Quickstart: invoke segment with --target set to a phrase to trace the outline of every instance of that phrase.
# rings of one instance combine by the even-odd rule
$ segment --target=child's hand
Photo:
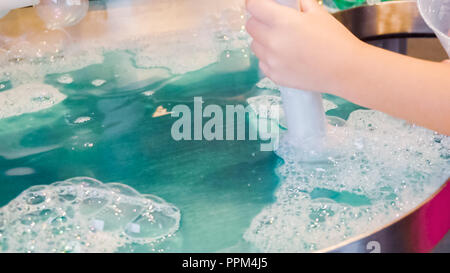
[[[344,78],[348,78],[347,64],[362,54],[360,52],[365,45],[352,34],[314,0],[301,0],[301,12],[279,4],[274,0],[246,0],[247,9],[252,16],[248,21],[246,27],[249,34],[253,37],[252,50],[260,61],[260,67],[264,74],[280,85],[304,90],[334,93],[332,89]]]
[[[254,39],[252,49],[260,61],[260,69],[276,83],[285,86],[310,91],[327,92],[340,96],[364,107],[376,109],[450,136],[450,108],[448,103],[450,99],[450,65],[422,60],[387,51],[364,43],[358,39],[313,0],[300,0],[301,12],[278,4],[273,0],[246,0],[247,8],[253,17],[247,22],[247,30]]]

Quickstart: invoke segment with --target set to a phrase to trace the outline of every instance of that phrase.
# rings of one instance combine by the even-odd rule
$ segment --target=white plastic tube
[[[304,91],[285,87],[280,87],[282,101],[286,119],[289,137],[296,146],[302,146],[312,144],[317,148],[320,144],[326,134],[325,117],[321,94],[320,93]]]
[[[321,142],[326,133],[325,120],[325,116],[321,94],[316,92],[311,92],[293,89],[294,88],[280,87],[281,95],[288,128],[288,135],[294,145],[306,148],[312,144],[311,148],[315,148],[322,143]],[[299,4],[298,0],[276,0],[281,4],[297,9],[299,9]]]
[[[1,0],[0,3],[0,18],[7,14],[10,10],[38,4],[39,2],[39,0]]]

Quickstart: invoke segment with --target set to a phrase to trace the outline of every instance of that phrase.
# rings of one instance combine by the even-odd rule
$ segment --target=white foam
[[[372,110],[358,110],[351,114],[345,126],[341,127],[328,127],[329,157],[321,162],[299,162],[295,150],[282,145],[277,152],[284,160],[284,164],[278,168],[277,172],[281,178],[280,186],[275,195],[276,199],[275,203],[265,208],[254,218],[250,227],[245,233],[244,238],[262,251],[273,252],[307,252],[322,249],[362,233],[374,230],[401,216],[419,204],[442,185],[446,180],[450,172],[450,137],[443,136]],[[334,195],[335,201],[330,196]]]
[[[60,56],[49,59],[43,58],[34,59],[23,56],[14,61],[7,58],[7,54],[0,56],[0,81],[11,81],[13,85],[23,84],[33,82],[42,82],[46,75],[56,73],[65,73],[80,69],[93,64],[98,64],[103,62],[103,49],[94,47],[86,49],[80,47],[68,49]],[[2,61],[1,57],[5,57]]]
[[[91,84],[97,87],[101,86],[106,83],[106,80],[100,79],[96,79],[92,81]]]
[[[73,82],[73,78],[69,75],[63,75],[61,76],[56,80],[60,83],[63,84],[69,84]]]
[[[11,53],[0,57],[0,81],[10,80],[14,85],[37,81],[42,81],[47,74],[70,72],[94,64],[102,63],[104,52],[119,50],[125,50],[133,54],[134,63],[141,68],[150,68],[159,67],[167,69],[173,74],[182,74],[200,69],[218,61],[223,53],[239,49],[247,50],[242,56],[246,60],[251,59],[248,51],[250,37],[245,31],[246,14],[243,2],[239,0],[225,3],[216,0],[214,5],[210,0],[206,0],[199,7],[198,0],[180,3],[170,2],[170,11],[165,8],[159,11],[155,10],[155,15],[168,20],[167,12],[179,17],[178,12],[186,10],[177,10],[184,5],[198,15],[186,14],[181,19],[186,19],[190,17],[201,24],[194,24],[180,25],[175,29],[161,22],[161,26],[151,31],[139,32],[139,36],[129,35],[128,25],[118,29],[119,35],[111,35],[101,36],[97,39],[81,40],[58,49],[57,53],[50,56],[36,56],[35,52],[39,51],[36,43],[31,42],[23,43],[21,38],[8,38],[8,44],[12,44],[14,50],[7,50]],[[37,34],[37,39],[50,46],[54,43],[58,46],[61,39],[70,39],[65,32],[51,35]],[[163,6],[168,1],[160,1]],[[62,84],[66,84],[64,79]]]
[[[330,110],[335,109],[338,107],[335,103],[334,103],[328,100],[324,99],[322,101],[325,113],[326,112]]]
[[[80,117],[76,118],[74,122],[72,123],[76,124],[79,124],[87,122],[91,120],[91,117],[85,116]]]
[[[150,37],[142,40],[141,44],[136,50],[135,62],[138,67],[150,68],[155,67],[163,67],[167,68],[174,74],[182,74],[199,69],[216,62],[219,60],[220,53],[213,33],[209,31],[188,31],[181,33],[160,35],[157,37]],[[177,52],[180,54],[173,54]]]
[[[147,96],[151,96],[156,92],[153,90],[149,90],[151,91],[147,91],[143,92],[143,95]]]
[[[0,209],[0,251],[7,252],[115,252],[119,247],[132,243],[144,244],[163,240],[178,230],[180,218],[180,212],[176,207],[155,196],[140,194],[132,188],[123,184],[115,183],[104,184],[97,180],[85,177],[78,177],[59,182],[46,186],[34,186],[26,190],[4,207]]]
[[[59,103],[67,97],[58,91],[59,90],[47,84],[26,84],[6,91],[0,92],[0,119],[38,111],[49,108]]]

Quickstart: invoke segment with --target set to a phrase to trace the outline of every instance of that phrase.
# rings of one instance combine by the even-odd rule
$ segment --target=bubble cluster
[[[103,63],[104,59],[102,48],[95,48],[85,49],[81,47],[64,48],[64,52],[59,51],[58,55],[51,54],[49,55],[45,54],[39,58],[34,55],[35,49],[33,48],[29,50],[21,49],[21,45],[17,44],[7,52],[9,54],[0,55],[0,82],[9,81],[14,85],[27,84],[33,82],[43,82],[46,75],[51,74],[58,73],[62,74],[86,67],[90,65]],[[58,79],[60,84],[69,84],[74,80],[68,75]],[[28,49],[28,44],[21,44]],[[34,48],[40,44],[33,44]]]
[[[72,26],[80,22],[86,15],[88,11],[89,7],[89,0],[40,0],[40,3],[35,7],[38,15],[46,24],[47,28],[52,29],[64,28],[65,27]]]
[[[136,53],[135,60],[138,67],[150,68],[155,67],[164,67],[169,69],[174,74],[183,74],[188,72],[197,70],[208,65],[218,61],[219,53],[213,42],[212,34],[206,32],[202,34],[199,34],[195,32],[190,32],[186,33],[179,33],[176,35],[171,34],[167,35],[161,35],[156,38],[157,42],[149,44],[147,39],[144,45],[136,49]],[[174,54],[174,52],[183,52],[182,57],[178,54]],[[191,42],[193,39],[203,41]]]
[[[74,124],[78,124],[85,123],[91,120],[91,117],[85,116],[80,117],[76,118],[73,122]]]
[[[145,244],[164,239],[171,236],[179,229],[180,213],[176,207],[153,195],[143,195],[127,185],[116,183],[105,184],[97,180],[86,177],[78,177],[44,186],[34,186],[26,190],[4,207],[0,209],[0,251],[5,252],[114,252],[120,247],[132,243]]]
[[[8,37],[8,46],[4,49],[8,53],[0,57],[0,81],[10,80],[15,84],[26,83],[43,79],[47,74],[58,73],[62,74],[94,64],[102,63],[105,52],[124,50],[132,54],[133,63],[139,68],[162,68],[171,73],[178,75],[201,69],[220,60],[224,56],[230,57],[234,50],[238,51],[242,60],[245,60],[248,68],[250,55],[249,46],[250,39],[245,30],[246,17],[243,2],[238,0],[225,4],[218,0],[216,5],[208,1],[203,1],[208,6],[204,12],[199,13],[202,17],[200,24],[188,29],[175,30],[171,29],[160,32],[155,30],[151,35],[144,35],[121,38],[123,35],[117,35],[79,41],[75,44],[68,33],[55,27],[39,33],[31,33],[19,38]],[[84,7],[86,1],[75,1],[64,0],[52,1],[48,0],[39,7],[51,17],[52,13],[61,17],[57,20],[71,20],[70,16],[64,17],[66,7],[74,8],[80,2],[80,6]],[[161,1],[155,7],[160,5],[170,7],[178,5],[173,1]],[[185,5],[194,10],[198,10],[198,1],[190,1]],[[61,83],[67,84],[68,78],[63,78]],[[168,12],[162,8],[161,12]],[[56,9],[60,13],[53,13]]]
[[[285,161],[276,170],[281,179],[280,186],[275,194],[276,200],[273,204],[263,209],[253,220],[243,237],[263,252],[306,252],[320,250],[354,236],[371,231],[388,223],[403,215],[418,205],[441,186],[448,179],[450,172],[450,137],[443,136],[428,130],[391,117],[383,113],[371,110],[358,110],[353,112],[345,123],[336,123],[328,127],[327,147],[321,161],[311,161],[299,160],[298,151],[281,140],[280,148],[275,152]]]
[[[38,111],[48,108],[63,101],[66,97],[65,95],[59,92],[59,90],[49,85],[41,84],[26,84],[15,88],[1,92],[0,93],[0,119]]]
[[[31,63],[38,64],[47,61],[54,62],[65,57],[64,56],[63,51],[72,45],[71,37],[65,32],[61,30],[47,30],[36,31],[27,33],[21,37],[10,39],[6,44],[6,48],[7,48],[5,56],[8,62],[12,64],[23,63]]]
[[[96,79],[92,81],[91,84],[96,87],[99,87],[106,83],[106,80],[100,79]]]

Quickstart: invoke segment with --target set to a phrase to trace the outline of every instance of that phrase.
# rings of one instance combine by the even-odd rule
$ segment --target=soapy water
[[[172,236],[178,230],[180,218],[180,212],[176,207],[153,195],[142,195],[127,185],[116,183],[105,184],[97,180],[86,177],[78,177],[44,186],[33,186],[25,191],[0,210],[0,251],[5,252],[113,252],[127,244],[135,243],[140,244],[146,244]]]
[[[282,181],[275,193],[275,202],[264,207],[251,222],[243,237],[256,249],[263,252],[308,251],[318,250],[384,224],[402,215],[415,206],[436,190],[445,180],[449,174],[450,143],[447,137],[440,136],[420,127],[416,127],[378,112],[369,110],[352,111],[347,121],[329,116],[326,160],[307,162],[300,160],[296,151],[282,141],[277,153],[285,162],[275,170]],[[27,190],[2,209],[3,220],[2,243],[3,251],[70,252],[112,252],[130,243],[146,243],[161,239],[153,233],[145,233],[142,238],[135,234],[146,227],[134,225],[132,217],[138,214],[130,204],[122,210],[128,216],[124,221],[111,221],[110,207],[105,206],[106,214],[94,213],[97,208],[87,207],[86,212],[83,201],[71,205],[52,197],[44,206],[51,211],[37,215],[40,207],[26,203],[23,198],[34,192],[54,196],[60,191],[67,192],[64,182]],[[246,101],[257,114],[257,118],[269,119],[278,124],[283,131],[287,129],[280,97],[275,85],[266,78],[255,84],[256,89]],[[93,131],[79,127],[71,143],[72,147],[94,148]],[[91,116],[81,115],[69,119],[71,125],[80,126],[96,122]],[[324,102],[326,113],[340,109],[341,105],[326,98]],[[171,235],[179,226],[162,224],[164,237]],[[166,89],[152,91],[149,97],[143,92],[142,98],[162,97]],[[261,105],[278,107],[265,109],[279,109],[272,112],[257,112]],[[32,175],[14,169],[9,175]],[[4,157],[20,158],[25,155],[12,155],[6,150]],[[140,204],[142,198],[133,197],[129,203]],[[23,208],[24,212],[7,213],[12,208]],[[101,190],[100,195],[109,200],[116,200]],[[16,91],[24,88],[20,86],[0,93]],[[31,114],[31,110],[15,113],[16,117],[26,113]],[[88,87],[94,79],[88,78],[85,83]],[[76,84],[80,77],[73,77],[72,84]],[[81,233],[75,227],[79,227],[89,232]],[[47,85],[37,85],[50,91]],[[113,124],[120,121],[116,118],[109,123]],[[249,185],[258,182],[249,179]],[[101,188],[106,184],[94,183]],[[120,114],[120,118],[132,116]],[[78,190],[81,186],[69,186]],[[118,224],[110,228],[110,222]],[[56,83],[61,78],[55,75]],[[68,215],[60,220],[64,213]],[[180,219],[176,216],[169,219]],[[235,251],[246,251],[240,248]]]
[[[327,116],[329,122],[327,133],[326,145],[318,160],[310,160],[313,155],[302,155],[294,145],[282,140],[286,132],[282,134],[279,149],[275,152],[284,160],[284,164],[276,170],[282,180],[275,194],[276,201],[262,210],[253,220],[243,237],[263,252],[307,252],[320,250],[355,236],[382,227],[412,209],[440,187],[450,174],[450,137],[439,135],[431,131],[391,117],[383,113],[371,110],[358,110],[352,112],[346,121],[337,117]],[[248,100],[256,108],[265,101],[269,105],[281,104],[281,100],[273,96],[262,95]],[[281,120],[280,128],[285,130],[283,123],[283,108],[279,105],[279,113],[268,112],[258,117],[276,121]],[[264,87],[277,88],[266,80]],[[336,105],[326,103],[328,110],[335,109]]]
[[[163,67],[169,70],[172,74],[177,75],[188,73],[218,62],[224,52],[228,59],[232,51],[237,50],[241,50],[244,58],[250,58],[250,51],[248,50],[250,37],[244,32],[242,27],[246,24],[243,16],[234,15],[235,19],[235,24],[241,25],[241,31],[238,32],[230,30],[225,26],[232,22],[223,22],[231,17],[223,16],[209,18],[210,21],[214,21],[218,28],[212,31],[204,28],[193,31],[185,31],[181,33],[167,33],[152,37],[136,40],[137,46],[134,51],[136,66],[142,68]],[[180,54],[172,54],[175,52],[183,52]]]
[[[226,18],[235,17],[238,26],[245,21],[239,14],[215,16],[211,20],[224,25],[212,31],[203,29],[180,33],[169,33],[137,39],[124,44],[62,52],[55,58],[42,57],[7,59],[6,65],[1,67],[0,81],[9,86],[0,92],[0,100],[9,101],[9,106],[0,108],[0,121],[9,126],[2,131],[1,156],[7,160],[30,158],[29,164],[6,169],[5,175],[17,178],[40,175],[40,157],[65,156],[73,156],[74,164],[79,159],[70,152],[58,153],[61,146],[77,154],[103,158],[107,148],[121,165],[130,153],[135,158],[126,169],[137,166],[134,171],[144,178],[157,168],[162,174],[159,179],[169,183],[172,171],[180,176],[180,183],[166,190],[176,199],[189,194],[186,203],[193,204],[193,208],[175,203],[186,217],[188,235],[211,236],[209,240],[187,237],[184,250],[205,250],[197,245],[206,244],[212,252],[231,246],[229,234],[217,239],[217,230],[224,226],[237,233],[259,251],[281,252],[288,251],[298,252],[318,250],[385,224],[401,216],[429,196],[447,179],[450,172],[450,142],[448,138],[371,110],[347,110],[336,97],[323,100],[328,122],[326,146],[316,161],[309,155],[302,154],[284,141],[283,133],[277,155],[284,160],[281,166],[263,165],[275,170],[280,181],[273,203],[267,205],[256,196],[258,206],[251,207],[242,201],[260,184],[270,184],[267,168],[256,169],[254,162],[270,161],[257,153],[245,150],[248,142],[233,153],[228,146],[218,154],[211,153],[207,168],[197,163],[189,168],[185,158],[201,153],[200,161],[209,151],[192,149],[189,143],[182,143],[174,153],[162,139],[161,132],[170,132],[170,124],[162,123],[167,116],[149,118],[161,104],[170,111],[171,103],[190,99],[197,88],[204,92],[209,88],[216,101],[248,103],[260,119],[269,119],[283,130],[288,129],[278,87],[267,78],[249,85],[245,91],[229,96],[223,82],[211,88],[207,78],[219,73],[243,71],[243,79],[253,77],[254,67],[248,49],[249,38],[244,32],[227,29]],[[46,186],[31,187],[0,210],[0,239],[2,251],[112,252],[130,243],[148,244],[169,237],[179,228],[180,212],[173,206],[157,198],[139,194],[124,185],[104,184],[90,178],[76,178]],[[54,124],[70,111],[70,107],[84,109],[78,113],[65,116],[66,121],[73,132],[60,134],[69,137],[37,147],[22,145],[23,139],[14,137],[22,123],[32,127],[26,135],[36,136],[32,129]],[[125,132],[132,132],[148,142],[128,142],[126,137],[110,145],[101,143]],[[86,103],[94,100],[98,111],[95,115],[74,103],[65,105],[71,99]],[[256,211],[252,221],[247,218],[236,228],[241,211],[234,207]],[[151,146],[151,159],[169,153],[165,160],[151,161],[135,150],[144,151]],[[148,203],[159,204],[163,213],[144,215]],[[208,184],[214,180],[214,191],[195,195],[198,188]],[[214,217],[221,211],[216,227],[204,222],[205,217]],[[151,108],[150,114],[144,120],[138,110],[141,105]],[[110,164],[117,169],[123,168],[108,158],[108,162],[93,161],[92,165]],[[260,106],[275,106],[280,111],[258,112]],[[112,210],[115,206],[123,211],[123,218],[117,219]],[[234,186],[217,189],[220,185],[216,180],[224,180]],[[62,108],[46,116],[44,110],[53,106]],[[215,159],[225,170],[220,178],[221,168],[212,169]],[[98,192],[98,199],[92,199],[86,189]],[[229,181],[234,169],[240,171],[234,182]],[[81,160],[79,167],[98,169]],[[132,171],[125,170],[121,177],[133,176]],[[156,220],[152,225],[146,226],[150,215]],[[94,151],[103,145],[107,146],[99,155]],[[138,101],[133,95],[140,94],[145,103]],[[18,118],[25,116],[33,119],[32,123]],[[120,197],[125,202],[117,204],[115,197]],[[218,246],[209,246],[210,241],[218,241]],[[70,192],[79,194],[72,201]],[[240,189],[243,183],[251,192]],[[46,90],[46,95],[32,90]],[[126,146],[126,152],[119,150],[119,146]],[[117,171],[109,166],[107,173]],[[101,122],[102,130],[94,127]],[[184,181],[191,172],[191,180]],[[172,160],[177,167],[170,168]],[[342,113],[338,118],[332,113]],[[232,192],[233,187],[241,190]]]
[[[4,58],[11,63],[38,63],[47,60],[53,62],[63,58],[63,51],[71,47],[72,43],[70,35],[63,30],[53,30],[46,29],[37,31],[28,32],[23,35],[16,38],[11,38],[5,37],[3,46],[6,53]]]

